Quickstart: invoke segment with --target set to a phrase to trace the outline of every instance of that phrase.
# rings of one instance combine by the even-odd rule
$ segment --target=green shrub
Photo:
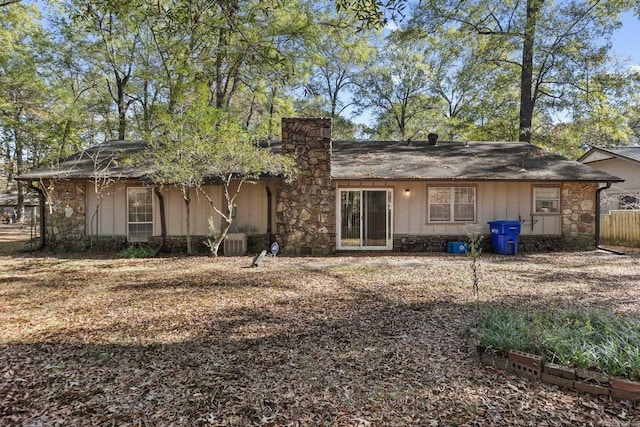
[[[518,350],[540,355],[547,361],[573,367],[598,370],[613,375],[635,379],[640,379],[640,320],[622,316],[599,310],[564,310],[535,313],[523,308],[517,309],[502,309],[486,310],[481,313],[478,326],[471,330],[472,334],[478,338],[482,346],[505,353],[511,350]]]
[[[154,248],[146,245],[134,243],[128,246],[124,249],[118,252],[117,256],[121,258],[146,258],[150,256],[154,253]]]

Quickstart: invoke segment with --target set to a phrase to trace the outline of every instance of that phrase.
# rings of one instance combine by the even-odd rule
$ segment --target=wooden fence
[[[607,214],[600,216],[600,231],[601,243],[611,245],[615,245],[633,247],[640,247],[640,210],[614,210]]]

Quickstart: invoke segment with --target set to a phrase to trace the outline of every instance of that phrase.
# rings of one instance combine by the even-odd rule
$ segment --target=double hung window
[[[153,233],[153,204],[152,189],[148,187],[129,187],[127,190],[127,200],[128,238],[129,242],[146,242]]]
[[[428,188],[428,222],[476,222],[476,188],[472,187],[452,186],[454,187],[442,186],[434,186]]]
[[[560,213],[560,187],[534,187],[533,191],[535,214],[545,214]]]

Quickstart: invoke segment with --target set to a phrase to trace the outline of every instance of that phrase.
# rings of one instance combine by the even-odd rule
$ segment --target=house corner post
[[[86,226],[86,186],[83,181],[63,180],[58,180],[54,182],[50,182],[46,190],[48,206],[45,215],[45,227],[49,230],[47,243],[54,248],[59,247],[66,250],[76,250],[85,248]]]
[[[332,126],[330,118],[284,118],[282,122],[282,153],[293,156],[298,171],[291,183],[285,183],[278,188],[276,212],[277,238],[283,253],[293,255],[326,255],[335,252],[336,226],[336,192],[331,180],[331,157],[332,143],[331,136]]]
[[[596,211],[596,200],[598,184],[591,182],[566,182],[562,184],[561,206],[562,220],[562,234],[565,241],[566,249],[573,250],[587,250],[594,249],[595,245],[596,222],[598,213]]]

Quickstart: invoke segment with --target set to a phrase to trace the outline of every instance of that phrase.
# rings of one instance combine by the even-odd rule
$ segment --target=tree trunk
[[[211,250],[214,256],[218,257],[219,247],[221,245],[225,238],[231,226],[232,222],[228,221],[225,218],[225,225],[221,231],[221,232],[214,242],[212,247]]]
[[[212,200],[207,196],[213,210],[217,212],[221,216],[225,223],[221,231],[212,244],[210,248],[213,255],[218,257],[219,247],[224,240],[233,222],[233,209],[235,198],[239,193],[245,179],[241,180],[236,188],[233,197],[229,190],[232,175],[228,175],[223,179],[224,185],[224,193],[227,207],[226,214],[216,208]]]
[[[268,133],[267,137],[270,141],[273,137],[273,132],[274,134],[273,128],[275,109],[275,98],[277,93],[277,89],[275,85],[271,88],[270,101],[269,110]]]
[[[127,104],[125,101],[125,87],[128,81],[128,78],[121,79],[117,77],[117,93],[118,115],[118,140],[124,140],[126,135],[126,116]]]
[[[185,204],[186,222],[186,244],[187,254],[190,255],[192,254],[192,244],[190,224],[190,188],[183,185],[182,191]]]
[[[523,37],[522,62],[521,75],[520,100],[520,112],[519,141],[530,143],[532,132],[532,121],[535,101],[532,96],[533,76],[533,62],[535,42],[535,31],[539,12],[543,4],[544,0],[527,0],[526,19]]]
[[[14,129],[15,148],[14,155],[15,160],[16,164],[16,175],[19,176],[23,171],[23,147],[22,136],[18,130]],[[17,194],[16,217],[16,221],[21,221],[24,215],[24,186],[23,181],[17,180]]]

